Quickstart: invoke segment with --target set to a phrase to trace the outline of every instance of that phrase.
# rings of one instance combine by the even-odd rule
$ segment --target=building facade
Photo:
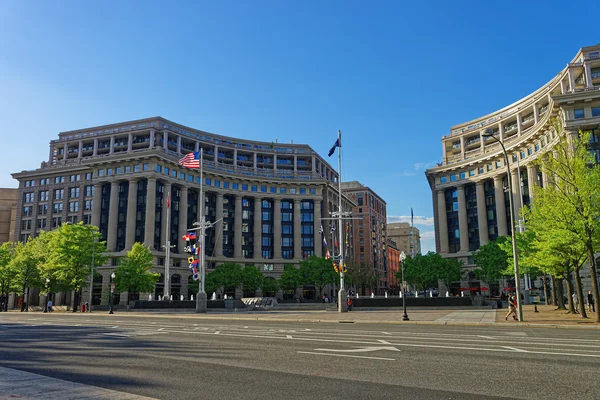
[[[467,267],[473,267],[472,253],[482,246],[498,237],[511,234],[508,196],[512,196],[516,215],[523,206],[529,205],[533,193],[531,189],[534,185],[548,186],[548,177],[534,166],[534,161],[555,144],[558,138],[551,126],[551,119],[561,116],[566,134],[577,135],[579,130],[590,131],[592,135],[592,149],[599,161],[600,113],[600,45],[581,48],[567,66],[545,85],[530,95],[502,109],[477,119],[452,127],[449,134],[442,138],[442,160],[437,167],[425,171],[431,188],[435,220],[436,251],[443,256],[462,259]],[[502,141],[509,155],[510,171],[508,175],[501,147],[494,139],[482,136],[486,129],[491,129],[495,137]],[[512,181],[514,193],[508,193],[508,178]],[[472,288],[477,282],[464,283]],[[491,293],[497,292],[498,288],[491,287]]]
[[[395,241],[391,237],[387,237],[387,249],[388,271],[387,279],[388,287],[391,293],[395,294],[399,293],[399,289],[401,285],[401,280],[397,278],[396,273],[400,272],[399,271],[400,265],[400,251]]]
[[[417,254],[421,254],[421,248],[420,233],[419,229],[413,226],[406,222],[399,222],[395,223],[387,223],[387,234],[396,244],[399,251],[404,253],[408,256],[414,256]]]
[[[14,236],[16,217],[18,189],[0,188],[0,244],[6,242],[14,242]]]
[[[64,222],[84,222],[98,227],[112,259],[124,256],[136,241],[150,247],[155,257],[155,272],[164,272],[164,248],[168,231],[173,248],[171,252],[171,293],[189,298],[187,283],[192,283],[181,238],[198,219],[200,207],[204,208],[205,220],[218,223],[206,232],[205,250],[208,270],[219,263],[228,262],[257,266],[266,276],[279,277],[285,264],[296,263],[311,255],[321,256],[325,253],[319,231],[322,216],[338,209],[337,173],[309,145],[266,143],[221,136],[190,128],[158,117],[60,133],[59,138],[50,142],[49,159],[38,169],[12,174],[19,182],[15,238],[23,241],[45,229],[52,229]],[[204,200],[200,198],[200,170],[183,168],[178,163],[180,158],[192,151],[203,151],[203,182]],[[114,262],[99,268],[101,283],[96,296],[104,304]],[[163,292],[164,282],[159,280],[154,296],[158,297]],[[353,203],[343,196],[343,208],[351,209]]]
[[[377,277],[377,281],[374,289],[377,295],[383,295],[388,288],[388,264],[386,222],[387,218],[386,207],[386,202],[371,189],[356,181],[342,182],[342,192],[355,203],[352,212],[352,218],[355,218],[352,228],[354,240],[354,262],[372,266]]]

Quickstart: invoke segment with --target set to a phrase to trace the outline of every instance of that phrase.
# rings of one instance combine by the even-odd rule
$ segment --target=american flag
[[[200,153],[198,152],[191,152],[187,154],[184,157],[179,160],[179,164],[184,167],[189,168],[200,168]]]

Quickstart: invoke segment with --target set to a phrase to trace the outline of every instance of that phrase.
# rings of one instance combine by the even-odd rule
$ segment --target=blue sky
[[[544,85],[570,61],[579,48],[600,42],[597,29],[589,16],[600,14],[598,2],[513,1],[473,1],[451,2],[424,0],[418,2],[388,1],[189,1],[162,2],[156,1],[32,1],[0,0],[0,116],[2,131],[0,187],[17,187],[9,173],[36,168],[48,157],[48,145],[58,132],[160,115],[175,122],[222,135],[268,141],[307,143],[325,157],[341,128],[343,136],[343,180],[357,180],[373,189],[386,201],[389,221],[407,221],[413,207],[416,225],[423,233],[423,251],[434,249],[431,193],[423,170],[441,160],[441,137],[449,132],[450,127],[504,107]]]

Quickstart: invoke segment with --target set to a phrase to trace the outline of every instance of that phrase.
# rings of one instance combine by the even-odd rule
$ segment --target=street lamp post
[[[491,138],[500,144],[503,152],[507,171],[507,177],[509,189],[509,205],[511,229],[511,234],[513,257],[514,266],[515,284],[516,297],[517,301],[518,320],[523,322],[523,318],[520,283],[520,276],[518,262],[518,257],[516,241],[515,222],[513,206],[513,189],[510,171],[509,159],[504,144],[492,134],[494,133],[489,127],[482,136],[486,138]]]
[[[110,274],[111,280],[110,288],[109,305],[109,314],[114,314],[113,311],[113,297],[115,285],[114,282],[115,276],[116,276],[114,272]]]
[[[406,258],[406,255],[403,250],[400,254],[400,258],[402,275],[402,283],[403,305],[403,315],[402,320],[405,321],[409,321],[409,318],[407,314],[407,309],[406,304],[407,298],[406,293],[406,289],[404,273],[405,269],[404,263]]]
[[[48,305],[49,295],[48,288],[50,280],[51,279],[46,278],[45,283],[47,284],[45,285],[46,291],[46,297],[45,302],[44,309],[43,313],[47,313],[48,311]]]
[[[94,275],[95,253],[95,235],[93,229],[88,224],[88,228],[91,234],[92,238],[92,252],[91,269],[90,278],[89,295],[88,312],[91,313],[92,303],[93,280]]]

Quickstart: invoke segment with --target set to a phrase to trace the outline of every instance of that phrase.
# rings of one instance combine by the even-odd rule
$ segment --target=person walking
[[[508,317],[512,315],[513,319],[517,321],[517,300],[516,298],[512,293],[509,297],[508,302],[509,310],[505,317],[505,320],[508,320]]]
[[[587,295],[587,299],[588,311],[596,312],[595,311],[595,305],[593,296],[591,290],[589,290]]]
[[[579,313],[578,306],[579,306],[578,301],[577,294],[575,293],[573,293],[572,296],[573,305],[575,313]]]

